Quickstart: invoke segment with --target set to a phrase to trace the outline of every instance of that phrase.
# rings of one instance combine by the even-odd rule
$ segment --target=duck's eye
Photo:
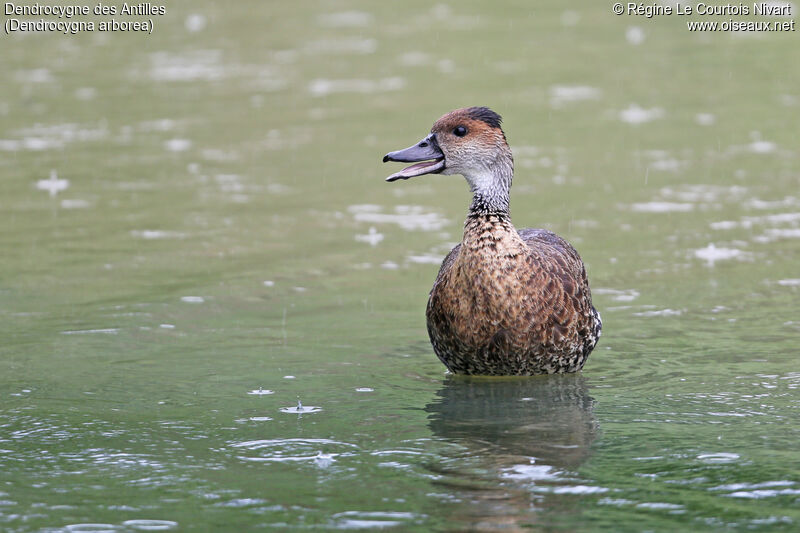
[[[453,132],[456,136],[461,137],[465,136],[467,133],[467,128],[463,126],[457,126],[453,131]]]

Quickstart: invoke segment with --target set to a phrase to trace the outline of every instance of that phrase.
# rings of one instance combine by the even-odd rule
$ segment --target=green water
[[[0,529],[7,531],[370,529],[412,530],[523,529],[558,531],[795,530],[800,522],[800,373],[797,366],[800,332],[800,173],[797,148],[800,75],[797,34],[688,33],[684,18],[615,16],[604,2],[518,2],[500,9],[475,2],[385,4],[353,1],[220,3],[175,1],[156,19],[153,34],[2,34],[0,115]],[[433,175],[388,185],[382,179],[399,167],[379,163],[383,154],[418,141],[442,113],[464,105],[488,105],[502,114],[517,163],[511,210],[517,226],[547,227],[569,239],[583,255],[604,325],[603,338],[580,375],[520,379],[466,380],[446,376],[427,340],[423,309],[441,258],[459,238],[469,196],[462,177]]]

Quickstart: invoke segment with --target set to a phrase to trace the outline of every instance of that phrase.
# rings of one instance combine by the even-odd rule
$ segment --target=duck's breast
[[[591,301],[583,265],[576,251],[565,241],[553,233],[543,230],[524,230],[517,234],[515,229],[514,234],[504,231],[484,232],[454,248],[445,260],[430,295],[427,320],[439,323],[434,325],[466,346],[478,347],[485,346],[500,333],[507,342],[521,349],[534,344],[577,348],[581,335],[581,324],[592,314]]]

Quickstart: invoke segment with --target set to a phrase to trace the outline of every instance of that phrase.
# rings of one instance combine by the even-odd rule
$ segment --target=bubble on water
[[[205,301],[203,297],[199,296],[183,296],[182,298],[181,296],[181,301],[187,303],[202,303]]]
[[[296,379],[296,376],[292,375],[287,375],[283,376],[283,379],[287,379],[291,380]]]
[[[800,286],[800,278],[792,278],[790,279],[786,279],[778,280],[777,283],[782,286]]]
[[[360,387],[355,389],[356,392],[374,392],[374,389],[369,387]]]
[[[275,284],[275,282],[270,280],[266,280],[262,282],[265,287],[273,287]]]
[[[249,418],[250,421],[255,421],[259,422],[264,421],[269,421],[274,420],[270,417],[266,416],[254,416]]]
[[[164,323],[165,324],[160,324],[159,328],[166,329],[172,330],[170,329],[175,329],[176,326],[172,324],[168,324]]]

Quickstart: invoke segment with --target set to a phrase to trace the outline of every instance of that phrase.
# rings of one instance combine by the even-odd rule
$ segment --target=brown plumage
[[[497,114],[486,108],[465,108],[449,113],[438,120],[427,137],[408,149],[386,154],[384,161],[420,162],[386,178],[390,181],[431,173],[463,174],[474,195],[465,224],[462,242],[453,249],[444,260],[430,295],[426,312],[428,331],[435,353],[451,372],[463,374],[526,375],[579,371],[599,339],[602,325],[599,314],[594,308],[584,266],[576,250],[562,238],[547,230],[527,229],[518,232],[511,222],[508,201],[513,171],[513,160]]]

